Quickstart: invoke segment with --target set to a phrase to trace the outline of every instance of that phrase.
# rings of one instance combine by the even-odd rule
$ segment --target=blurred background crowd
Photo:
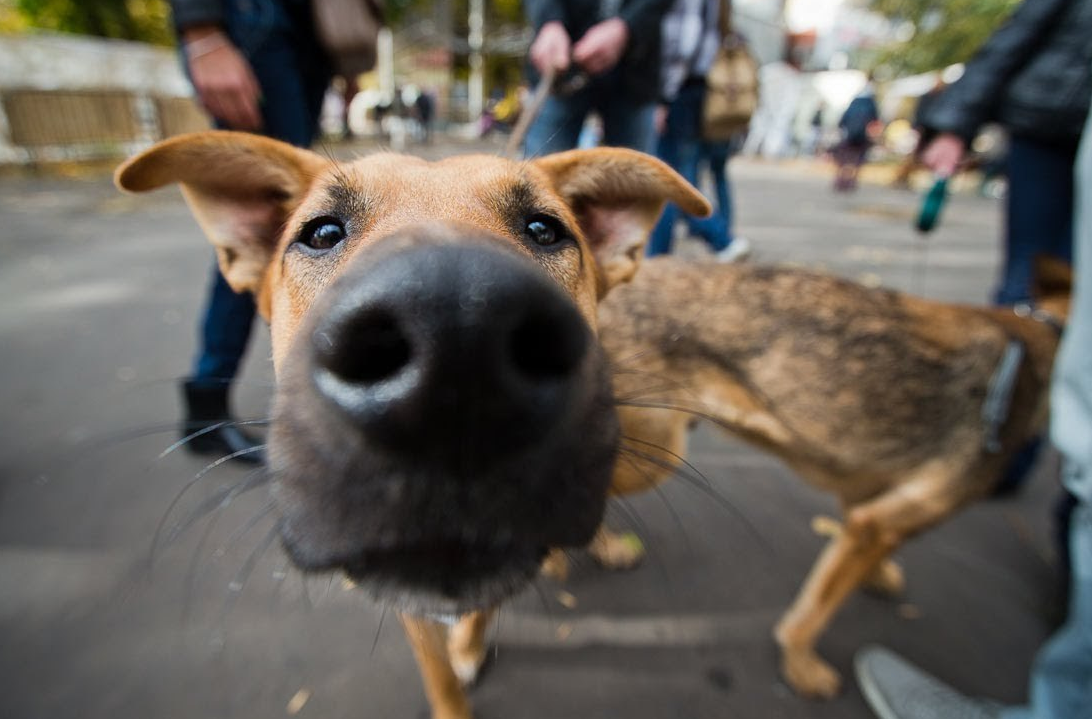
[[[869,130],[874,140],[868,160],[893,165],[912,157],[919,136],[914,120],[918,100],[961,74],[963,63],[1018,3],[1013,0],[958,0],[912,3],[889,0],[735,0],[732,20],[760,64],[761,98],[742,152],[773,159],[824,154],[840,140],[839,121],[845,109],[873,75],[880,118]],[[0,163],[18,163],[99,155],[122,155],[157,138],[204,127],[208,121],[195,104],[178,58],[167,0],[7,0],[0,5]],[[511,131],[528,96],[524,61],[534,36],[521,0],[386,0],[376,69],[357,77],[334,76],[323,104],[321,129],[326,141],[376,137],[395,147],[428,140],[432,130],[467,137]],[[975,144],[976,157],[990,168],[1004,151],[1003,134],[990,127]],[[983,192],[1002,193],[1001,177],[989,173]],[[595,136],[598,118],[590,117],[585,138]],[[942,22],[942,17],[959,17],[959,23]],[[895,181],[907,182],[905,171]]]

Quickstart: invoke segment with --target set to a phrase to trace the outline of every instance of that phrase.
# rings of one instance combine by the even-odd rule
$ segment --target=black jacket
[[[674,0],[622,0],[612,3],[601,0],[524,0],[525,13],[536,35],[544,24],[551,21],[562,22],[574,44],[594,25],[615,15],[625,21],[629,31],[629,42],[615,70],[610,73],[622,84],[622,89],[635,99],[653,102],[658,98],[660,59],[660,20]],[[619,7],[616,13],[604,13],[604,8],[613,4]],[[537,74],[532,67],[528,69],[532,83],[537,83]]]
[[[1092,0],[1025,0],[1012,15],[987,41],[967,65],[964,75],[949,87],[921,113],[921,123],[930,130],[955,133],[970,141],[983,123],[994,121],[1001,123],[1014,135],[1049,143],[1075,144],[1081,133],[1092,99]]]

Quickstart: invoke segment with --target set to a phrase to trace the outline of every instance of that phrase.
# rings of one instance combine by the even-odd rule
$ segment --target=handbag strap
[[[718,26],[722,42],[732,34],[732,0],[719,0],[720,6],[720,10],[718,18]]]

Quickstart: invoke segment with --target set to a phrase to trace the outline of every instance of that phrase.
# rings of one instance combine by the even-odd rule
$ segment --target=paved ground
[[[176,380],[186,372],[210,257],[175,190],[138,198],[116,195],[104,176],[77,179],[0,178],[0,408],[0,714],[15,719],[137,717],[278,717],[299,691],[307,698],[299,717],[422,717],[425,705],[414,666],[396,621],[335,581],[301,580],[270,542],[266,496],[243,495],[208,524],[199,521],[149,560],[157,527],[177,528],[201,503],[246,474],[224,466],[193,482],[205,463],[182,453],[156,458],[172,442],[177,410]],[[495,662],[474,696],[481,717],[767,718],[857,719],[870,716],[851,679],[839,699],[824,703],[798,699],[779,681],[770,630],[822,546],[809,521],[834,509],[829,498],[804,486],[776,460],[699,428],[692,461],[731,503],[729,511],[681,480],[612,511],[616,524],[639,530],[650,549],[649,561],[632,573],[608,574],[582,562],[564,588],[545,580],[505,608],[496,633]],[[886,642],[970,690],[1019,701],[1033,651],[1047,631],[1044,614],[1053,580],[1047,516],[1054,490],[1053,458],[1047,457],[1022,497],[976,506],[901,552],[911,584],[903,602],[856,597],[837,618],[820,650],[846,674],[855,649],[867,641]],[[793,261],[950,300],[982,301],[997,263],[998,203],[967,194],[955,199],[928,247],[909,228],[916,196],[871,185],[851,197],[832,197],[821,165],[733,163],[740,231],[755,243],[758,261]],[[264,330],[251,352],[237,403],[243,416],[263,416],[271,374]],[[433,155],[457,150],[442,144]]]

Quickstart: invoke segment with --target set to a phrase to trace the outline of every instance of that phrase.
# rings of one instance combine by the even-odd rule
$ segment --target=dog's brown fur
[[[814,651],[817,638],[849,594],[864,582],[893,594],[903,587],[902,571],[887,558],[902,542],[990,491],[1015,452],[1044,429],[1050,370],[1058,340],[1058,329],[1005,309],[944,304],[804,270],[744,265],[706,265],[653,259],[645,263],[632,282],[618,288],[600,305],[600,338],[612,360],[623,435],[633,451],[617,464],[612,489],[619,494],[646,489],[669,477],[685,456],[688,426],[699,416],[781,458],[805,480],[837,496],[844,508],[844,527],[833,537],[774,633],[782,651],[782,674],[793,688],[805,695],[830,697],[839,689],[839,675]],[[1027,351],[1018,373],[1010,412],[999,433],[1001,451],[986,450],[982,407],[990,380],[1010,339],[1020,341]],[[1068,301],[1068,282],[1056,271],[1039,306],[1064,319]]]
[[[621,148],[568,152],[520,164],[482,155],[433,162],[383,153],[342,165],[273,140],[238,133],[208,132],[167,140],[119,167],[116,184],[133,192],[179,182],[198,221],[215,248],[224,276],[236,291],[251,291],[270,326],[277,385],[268,454],[284,544],[303,569],[343,569],[404,610],[402,617],[436,719],[466,719],[471,713],[461,683],[472,679],[485,655],[482,641],[490,607],[527,582],[549,546],[585,544],[601,519],[617,445],[617,424],[606,361],[594,339],[597,300],[634,274],[649,230],[668,199],[694,214],[708,213],[708,202],[674,172],[656,159]],[[424,615],[470,613],[450,632]],[[532,226],[544,219],[560,240],[546,243]],[[343,237],[331,248],[323,239],[332,222]],[[513,381],[528,398],[510,399]],[[504,365],[477,367],[479,357]]]

